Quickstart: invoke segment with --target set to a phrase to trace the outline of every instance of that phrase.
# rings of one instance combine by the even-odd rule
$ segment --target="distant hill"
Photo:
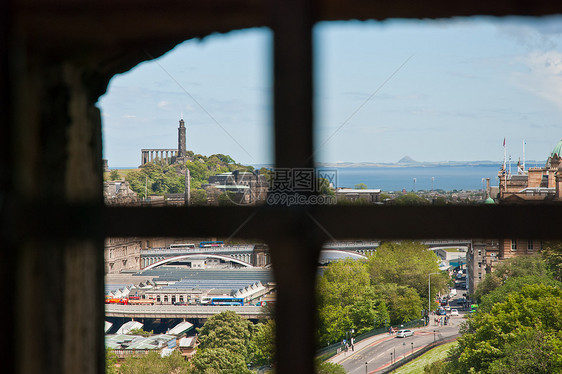
[[[413,159],[409,156],[406,156],[402,158],[398,161],[398,164],[401,164],[408,163],[406,164],[419,163]]]

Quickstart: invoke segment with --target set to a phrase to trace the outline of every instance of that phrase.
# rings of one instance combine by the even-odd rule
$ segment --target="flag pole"
[[[525,148],[526,142],[527,141],[523,140],[523,160],[522,169],[524,173],[525,170]]]
[[[504,159],[503,163],[504,171],[506,171],[507,173],[506,166],[507,161],[506,144],[506,140],[504,136],[503,146],[504,150]]]

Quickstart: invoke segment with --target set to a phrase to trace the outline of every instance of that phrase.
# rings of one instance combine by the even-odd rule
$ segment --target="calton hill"
[[[210,156],[206,156],[187,151],[187,157],[191,160],[184,163],[177,163],[170,165],[162,160],[157,159],[141,166],[137,169],[115,169],[105,174],[106,180],[124,180],[129,183],[130,189],[136,193],[139,199],[144,199],[153,196],[165,196],[173,194],[184,194],[186,186],[186,168],[189,169],[190,182],[191,205],[204,205],[210,201],[215,201],[220,205],[231,203],[232,199],[228,196],[229,192],[212,191],[208,188],[203,187],[209,183],[209,178],[218,174],[232,172],[256,172],[265,176],[269,171],[264,168],[257,171],[251,166],[246,166],[238,163],[229,156],[222,154],[214,154]],[[207,196],[212,193],[218,196]]]

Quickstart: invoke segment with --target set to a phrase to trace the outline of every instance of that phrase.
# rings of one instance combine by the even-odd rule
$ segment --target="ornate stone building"
[[[135,238],[108,238],[105,240],[104,259],[104,274],[115,274],[120,273],[125,270],[140,270],[140,263],[142,244],[142,240]]]
[[[120,205],[125,206],[138,205],[139,203],[138,195],[130,187],[129,182],[123,181],[104,181],[104,200],[106,205]]]
[[[518,171],[516,175],[509,174],[503,165],[498,173],[499,183],[499,191],[498,198],[501,203],[522,203],[545,202],[562,201],[562,166],[561,162],[562,140],[560,140],[550,154],[544,167],[535,167],[525,170],[521,167],[518,167]]]
[[[549,155],[544,167],[534,167],[526,170],[522,167],[518,167],[518,173],[511,176],[503,165],[498,174],[499,180],[499,192],[497,196],[497,202],[501,204],[522,204],[555,203],[562,202],[562,140],[560,140]],[[474,292],[479,283],[484,277],[486,273],[490,273],[499,262],[503,260],[523,255],[528,255],[536,253],[542,249],[542,240],[538,238],[526,238],[503,238],[496,240],[473,240],[473,245],[467,256],[469,278],[468,282],[470,293]],[[493,202],[489,197],[487,202]]]

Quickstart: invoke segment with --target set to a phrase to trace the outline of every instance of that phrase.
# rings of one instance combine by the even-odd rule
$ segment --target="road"
[[[450,320],[450,324],[446,326],[430,326],[414,329],[414,336],[403,338],[396,338],[395,335],[386,335],[370,338],[368,342],[358,343],[354,352],[349,351],[341,353],[330,361],[339,363],[343,366],[347,373],[356,374],[375,373],[384,367],[390,365],[392,353],[392,359],[400,360],[412,353],[420,349],[438,339],[450,337],[458,334],[458,328],[460,323],[463,319],[463,314],[457,316],[452,316]]]

